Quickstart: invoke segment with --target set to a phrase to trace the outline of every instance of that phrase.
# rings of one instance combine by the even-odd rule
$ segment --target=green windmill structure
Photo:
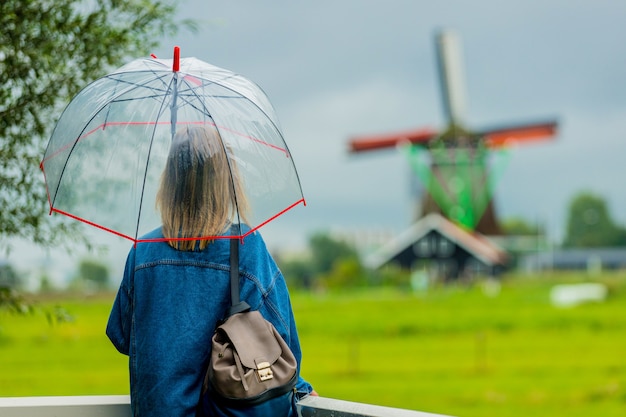
[[[469,231],[474,231],[487,235],[498,235],[502,234],[493,201],[493,197],[497,183],[504,171],[511,152],[510,145],[536,140],[550,139],[556,135],[557,121],[551,120],[542,122],[511,125],[488,129],[467,129],[463,116],[465,108],[464,87],[461,66],[460,42],[454,32],[442,31],[436,34],[437,61],[446,125],[440,130],[425,128],[404,132],[371,136],[362,136],[351,139],[349,143],[349,153],[360,153],[378,151],[391,148],[399,148],[407,157],[413,172],[425,190],[416,212],[423,216],[433,212],[439,213],[459,226]]]

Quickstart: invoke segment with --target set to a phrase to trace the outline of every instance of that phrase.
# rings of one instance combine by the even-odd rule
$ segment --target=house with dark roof
[[[452,280],[462,277],[470,277],[479,275],[496,276],[506,268],[508,259],[506,251],[483,235],[463,229],[439,214],[431,213],[416,222],[408,229],[364,260],[366,267],[374,269],[382,268],[387,265],[394,265],[407,270],[427,269],[429,274],[443,280]]]

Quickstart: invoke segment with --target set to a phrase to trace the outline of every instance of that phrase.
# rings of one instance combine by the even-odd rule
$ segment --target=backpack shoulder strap
[[[251,307],[244,301],[240,301],[239,274],[239,238],[230,238],[230,282],[231,306],[228,312],[228,318],[234,314],[250,310]]]

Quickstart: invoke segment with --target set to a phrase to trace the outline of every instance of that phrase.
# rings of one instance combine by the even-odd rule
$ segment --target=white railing
[[[130,402],[129,396],[65,396],[63,397],[0,397],[0,417],[131,417]],[[365,404],[320,397],[308,397],[298,402],[298,410],[301,417],[441,417],[446,417],[441,415],[409,410]]]
[[[130,396],[66,396],[44,397],[14,397],[0,398],[0,416],[5,417],[132,417],[130,406]]]
[[[403,409],[379,406],[320,397],[309,396],[305,398],[298,403],[298,411],[301,417],[398,417],[448,417],[442,415]]]

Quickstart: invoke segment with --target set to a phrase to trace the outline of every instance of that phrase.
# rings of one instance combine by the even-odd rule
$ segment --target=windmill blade
[[[553,121],[530,123],[519,125],[505,126],[497,128],[487,129],[476,134],[483,137],[486,145],[489,147],[500,147],[515,143],[550,139],[556,136],[558,124],[554,119]]]
[[[349,151],[352,153],[377,150],[388,148],[394,148],[403,143],[420,144],[426,144],[438,135],[438,131],[428,128],[424,128],[422,129],[409,131],[392,134],[378,135],[352,138],[349,142]]]
[[[436,34],[436,54],[443,105],[444,115],[448,126],[461,126],[465,123],[466,100],[466,94],[461,53],[461,44],[459,39],[456,34],[450,31],[442,31]]]

